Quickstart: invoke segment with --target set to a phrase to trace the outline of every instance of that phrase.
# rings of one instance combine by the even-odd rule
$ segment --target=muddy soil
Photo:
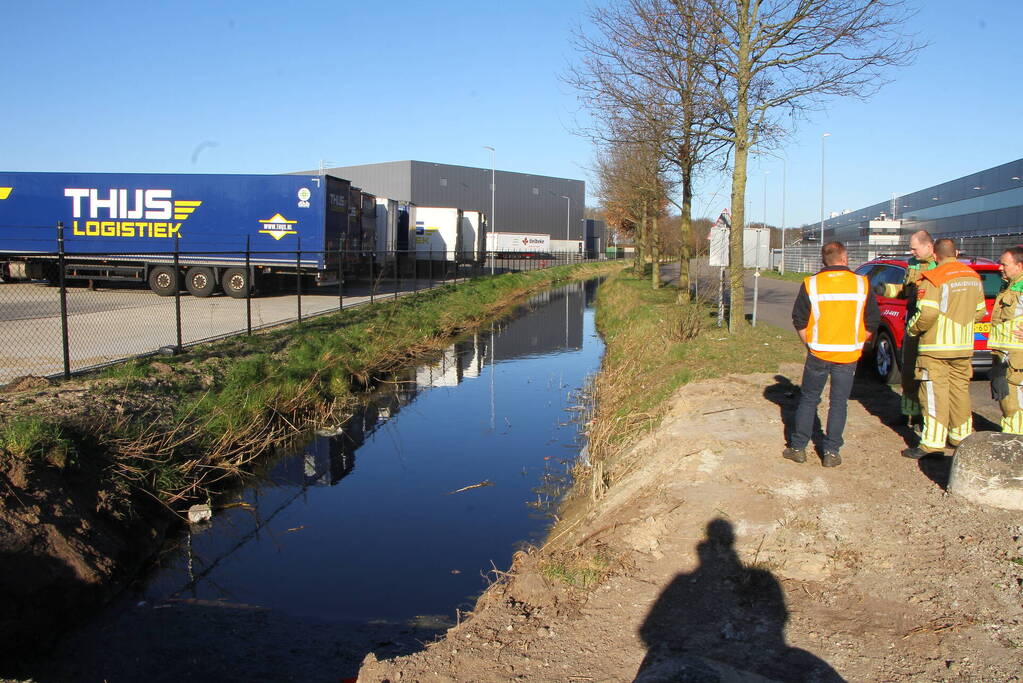
[[[492,587],[480,601],[476,614],[420,653],[389,659],[368,654],[359,681],[631,681],[703,680],[878,681],[1019,681],[1023,673],[1023,518],[1017,513],[980,507],[944,492],[951,458],[910,461],[898,455],[912,437],[898,422],[898,396],[891,388],[867,381],[858,383],[851,400],[841,467],[825,469],[813,454],[804,465],[782,459],[783,429],[795,411],[801,366],[787,365],[777,374],[738,376],[690,384],[678,392],[661,427],[632,449],[637,464],[581,517],[565,520],[553,531],[551,549],[518,558],[513,578]],[[554,546],[615,559],[616,573],[588,592],[547,578]]]

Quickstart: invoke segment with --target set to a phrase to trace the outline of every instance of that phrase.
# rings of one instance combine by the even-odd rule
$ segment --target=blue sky
[[[492,3],[460,1],[364,3],[358,2],[64,2],[42,0],[32,3],[5,3],[0,33],[6,56],[1,62],[0,169],[22,171],[273,173],[316,167],[321,159],[340,165],[409,159],[488,167],[491,159],[482,145],[496,146],[499,169],[590,180],[591,144],[572,133],[578,114],[574,93],[558,79],[574,55],[567,41],[586,9],[583,1]],[[1023,101],[1020,91],[1022,3],[1018,0],[926,0],[911,28],[930,44],[911,67],[893,73],[896,80],[869,101],[837,100],[799,124],[782,150],[788,157],[786,224],[817,221],[820,205],[820,135],[827,130],[826,210],[856,208],[1021,157]],[[780,224],[782,164],[776,160],[751,163],[748,198],[752,221],[763,216],[764,169],[767,173],[767,221]],[[696,210],[714,216],[727,203],[727,179],[711,175],[702,181]]]

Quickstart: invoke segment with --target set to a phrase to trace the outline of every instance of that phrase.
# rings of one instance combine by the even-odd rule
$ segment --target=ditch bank
[[[346,311],[252,337],[234,339],[197,348],[174,358],[131,362],[101,374],[51,386],[43,379],[24,380],[0,396],[0,483],[0,598],[4,605],[0,635],[9,651],[43,641],[73,615],[94,609],[140,571],[191,503],[216,503],[218,493],[232,487],[266,455],[316,426],[340,424],[373,379],[406,364],[410,359],[440,347],[459,332],[511,309],[531,294],[563,282],[601,276],[620,267],[615,264],[584,264],[483,279]]]
[[[1023,529],[1014,513],[983,508],[944,493],[949,459],[908,461],[898,453],[913,436],[898,425],[899,396],[892,388],[861,378],[853,392],[841,467],[824,470],[815,457],[800,465],[781,458],[785,427],[795,412],[803,351],[791,332],[762,325],[734,337],[707,325],[709,310],[698,305],[675,310],[673,292],[652,292],[647,281],[622,275],[604,282],[598,296],[598,320],[607,348],[597,389],[598,413],[591,431],[591,467],[577,471],[575,487],[544,547],[518,554],[512,570],[480,597],[475,613],[422,652],[381,662],[369,654],[360,672],[359,681],[448,681],[891,680],[907,678],[942,681],[1018,680],[1023,633]]]

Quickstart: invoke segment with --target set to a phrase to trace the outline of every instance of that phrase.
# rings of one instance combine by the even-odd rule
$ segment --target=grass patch
[[[77,454],[77,448],[61,427],[39,417],[15,417],[0,427],[0,450],[5,458],[24,461],[42,461],[61,469],[73,461]]]
[[[676,303],[676,292],[672,288],[652,289],[648,281],[625,270],[604,282],[598,291],[597,324],[607,344],[602,372],[597,382],[597,414],[590,436],[593,497],[599,497],[628,467],[628,463],[616,462],[616,455],[659,424],[671,396],[685,383],[737,373],[775,372],[781,362],[802,362],[806,351],[793,332],[762,323],[735,336],[730,336],[725,329],[716,327],[714,305],[704,301],[697,301],[681,306]]]
[[[807,277],[814,273],[809,273],[789,272],[781,273],[777,271],[768,269],[769,270],[761,270],[761,276],[772,279],[795,282],[802,282]]]
[[[581,550],[574,550],[558,554],[544,559],[540,564],[539,571],[546,578],[552,582],[559,583],[564,583],[577,588],[588,590],[598,585],[608,576],[612,573],[615,562],[609,553],[603,550],[599,550],[593,553],[588,553]]]

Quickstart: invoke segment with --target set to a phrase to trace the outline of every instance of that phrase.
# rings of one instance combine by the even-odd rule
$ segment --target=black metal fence
[[[953,237],[963,257],[984,258],[997,261],[1004,250],[1010,247],[1023,244],[1023,234],[1009,235],[961,237]],[[864,242],[845,242],[849,255],[850,266],[854,269],[863,263],[882,256],[909,255],[909,243],[908,236],[889,244],[871,244]],[[805,244],[786,247],[784,257],[784,269],[788,272],[815,272],[821,268],[820,249],[819,244]]]
[[[340,250],[326,252],[298,250],[285,251],[134,253],[76,253],[64,251],[26,255],[0,254],[0,385],[23,376],[66,376],[130,358],[162,352],[173,353],[191,345],[258,330],[385,299],[407,296],[442,285],[494,274],[530,270],[607,258],[601,254],[570,253],[474,255],[449,251],[405,251],[371,252]]]

